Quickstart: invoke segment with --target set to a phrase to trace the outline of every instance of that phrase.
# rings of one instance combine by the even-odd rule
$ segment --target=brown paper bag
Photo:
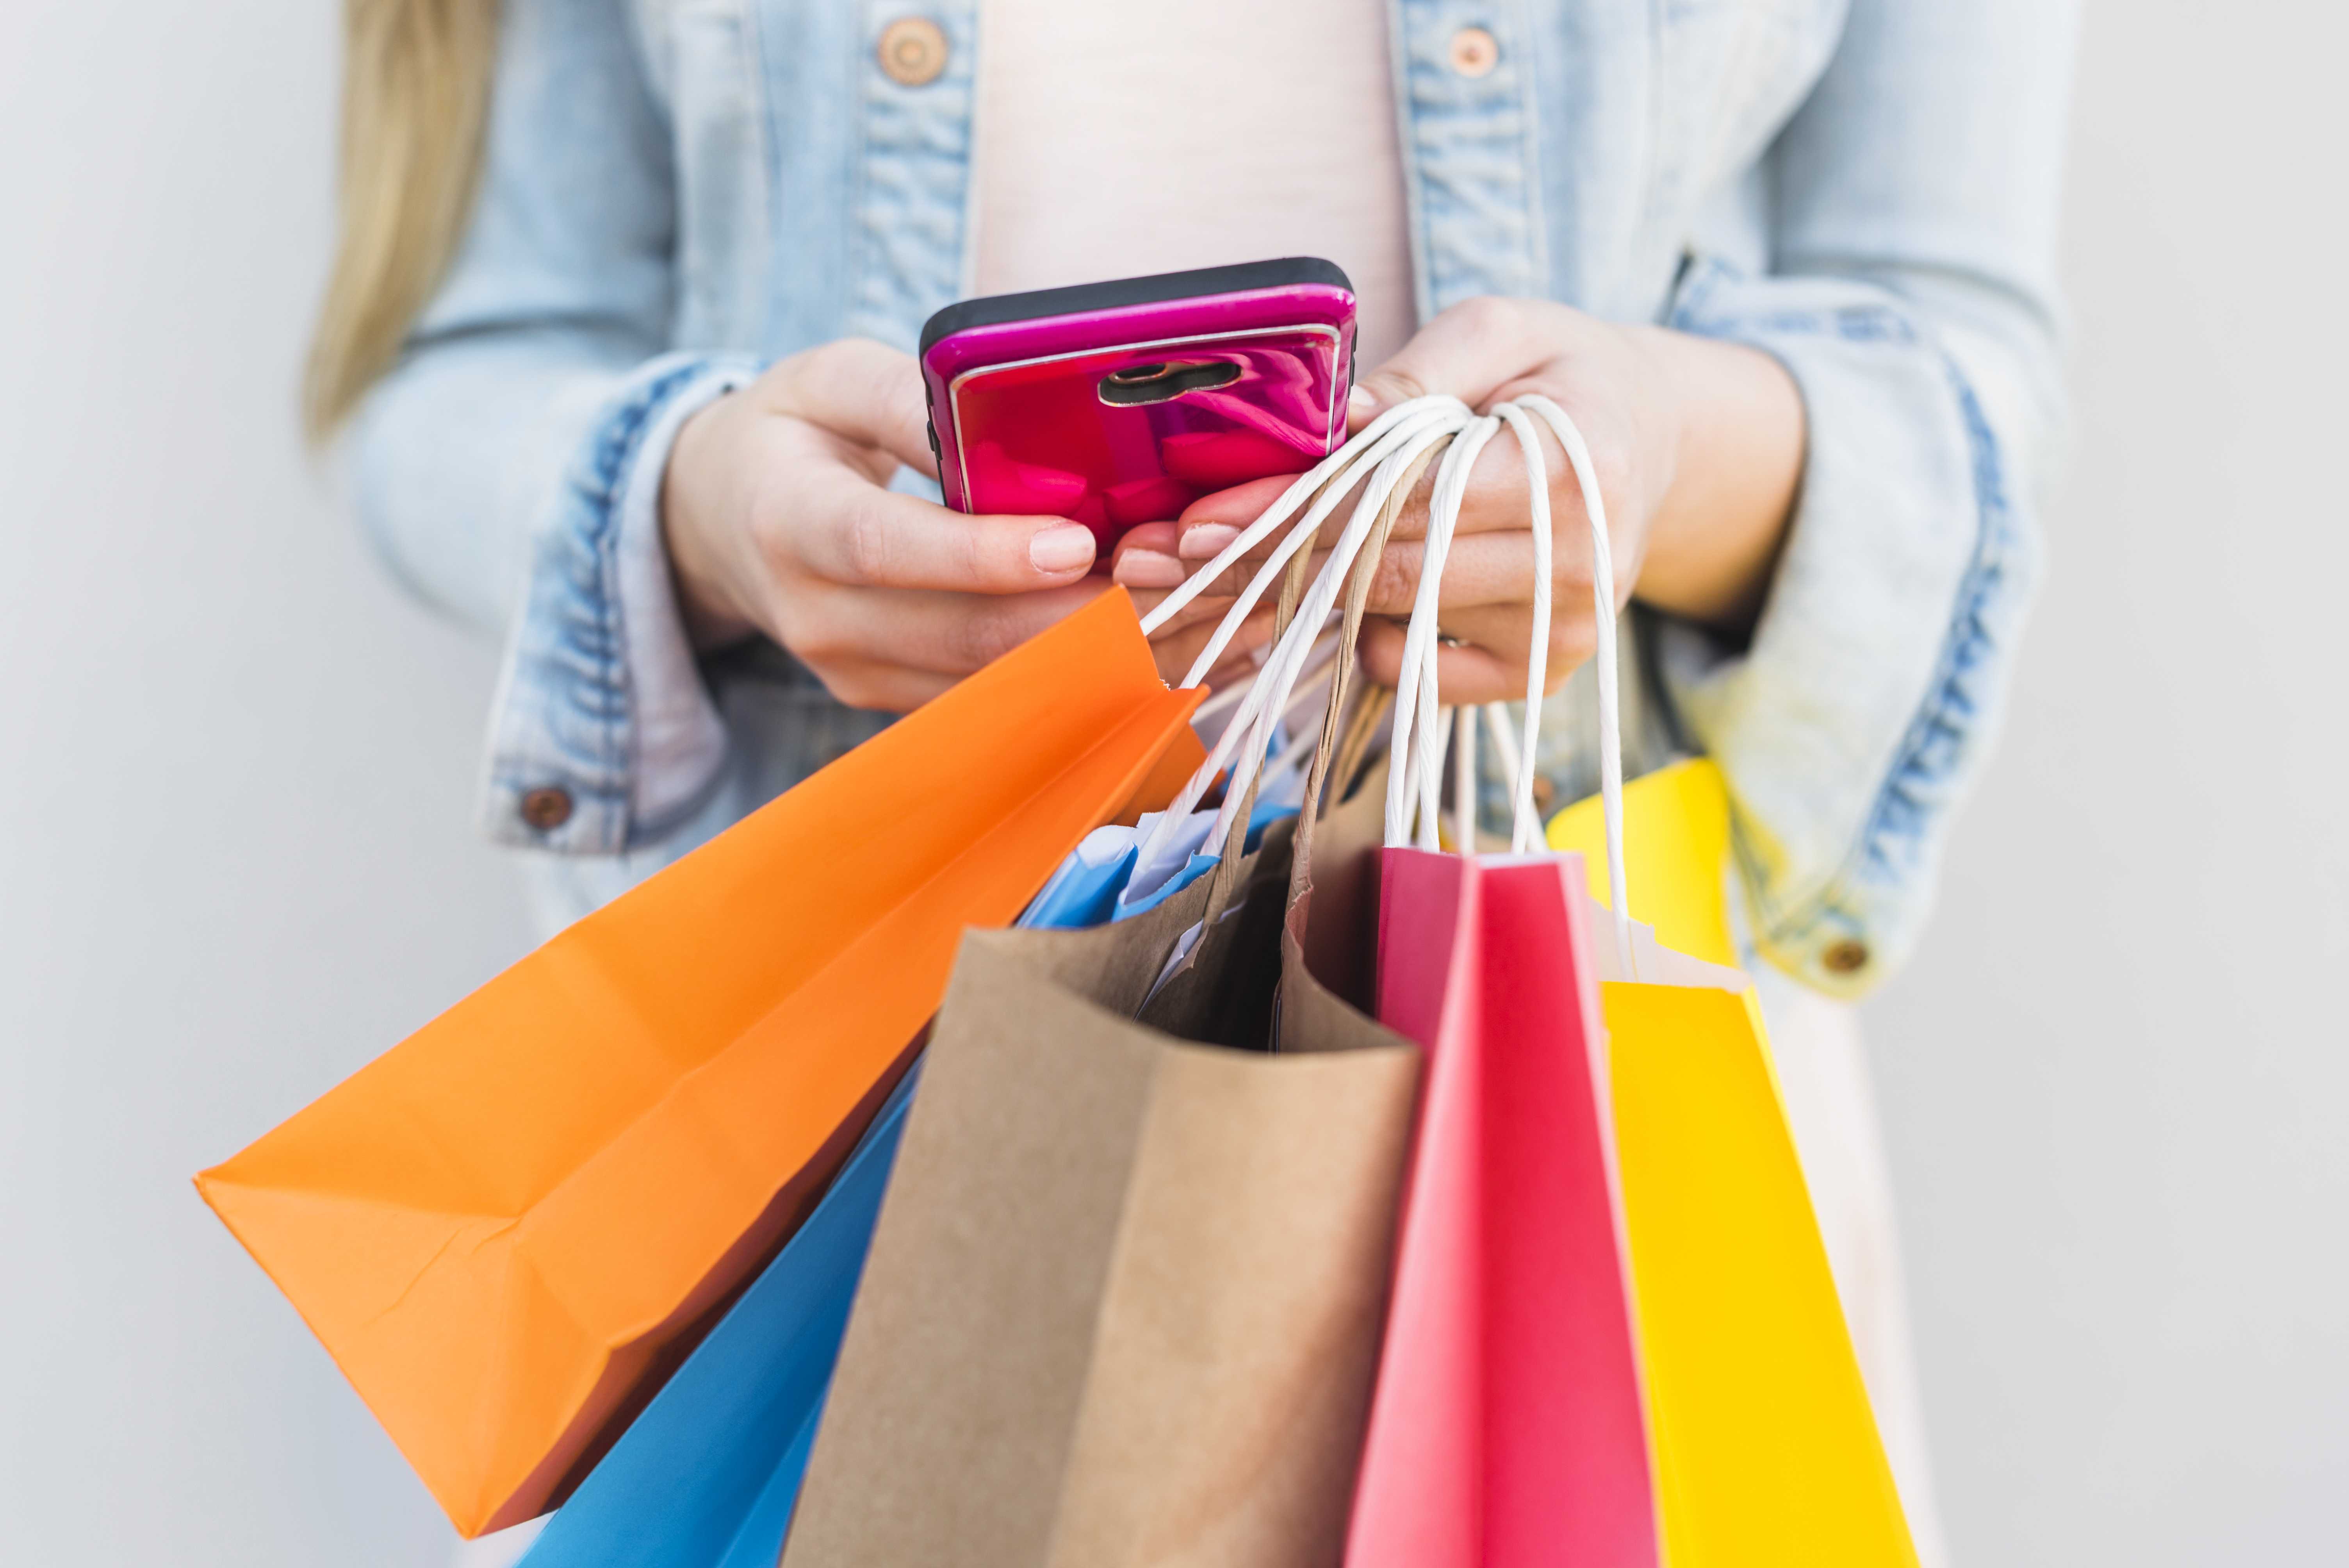
[[[1092,998],[1132,1004],[1153,982],[1174,937],[1203,913],[1203,898],[1176,898],[1146,918],[1086,933],[969,933],[940,1014],[783,1561],[787,1564],[1304,1563],[1338,1561],[1374,1365],[1418,1064],[1413,1049],[1346,1005],[1281,1007],[1285,1051],[1270,1054],[1183,1043]]]
[[[1371,1387],[1418,1072],[1416,1051],[1324,985],[1307,965],[1305,938],[1333,932],[1323,974],[1346,971],[1364,925],[1383,792],[1375,777],[1318,824],[1317,805],[1337,738],[1336,700],[1294,836],[1278,829],[1234,876],[1206,879],[1144,917],[1095,931],[968,933],[936,1024],[782,1561],[786,1568],[896,1568],[911,1564],[1112,1568],[1206,1563],[1288,1568],[1339,1562]],[[1185,974],[1150,995],[1176,938],[1225,897]],[[1201,1031],[1274,1041],[1271,1053],[1178,1039]],[[1278,965],[1278,1007],[1234,1006]],[[1349,596],[1347,667],[1361,604]]]

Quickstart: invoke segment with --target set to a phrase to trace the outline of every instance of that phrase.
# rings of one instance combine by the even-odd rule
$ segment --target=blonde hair
[[[302,397],[305,425],[314,440],[328,436],[396,359],[407,331],[439,283],[463,233],[477,185],[497,44],[498,0],[345,0],[346,65],[340,143],[337,250],[310,349]]]

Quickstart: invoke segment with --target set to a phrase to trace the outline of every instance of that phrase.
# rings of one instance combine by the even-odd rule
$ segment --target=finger
[[[1531,625],[1526,612],[1489,606],[1445,613],[1442,619],[1445,635],[1482,650],[1513,672],[1507,697],[1512,701],[1525,696]],[[1596,639],[1588,616],[1553,621],[1545,670],[1545,691],[1555,692],[1592,655]]]
[[[1204,619],[1221,620],[1243,591],[1259,576],[1275,546],[1269,542],[1253,551],[1216,577],[1202,590],[1201,594],[1169,619],[1164,629],[1178,629]],[[1375,594],[1372,609],[1409,611],[1411,602],[1407,587],[1399,595],[1395,593]],[[1319,578],[1330,562],[1331,552],[1329,547],[1314,548],[1308,570],[1308,583]],[[1267,583],[1257,603],[1267,607],[1278,602],[1279,579]]]
[[[1522,531],[1455,537],[1447,551],[1436,603],[1446,613],[1471,606],[1505,606],[1529,613],[1532,605],[1536,561],[1531,535]],[[1372,578],[1367,607],[1379,614],[1409,614],[1415,606],[1425,558],[1424,541],[1391,541]],[[1588,551],[1559,545],[1555,548],[1551,576],[1552,616],[1588,620],[1593,613]]]
[[[789,643],[792,652],[812,666],[854,663],[889,665],[952,676],[965,676],[997,660],[1108,589],[1105,582],[1092,578],[1071,586],[1013,595],[968,594],[912,590],[874,590],[824,593],[804,610]]]
[[[1504,432],[1478,452],[1454,529],[1454,537],[1506,531],[1526,531],[1530,521],[1530,500],[1523,456],[1516,442]],[[1194,569],[1226,548],[1241,531],[1232,519],[1253,520],[1249,506],[1257,500],[1245,487],[1196,501],[1184,515],[1176,553]],[[1572,488],[1561,449],[1545,435],[1545,471],[1550,478],[1552,537],[1559,539],[1578,538],[1583,517],[1578,490]],[[1399,542],[1425,538],[1436,467],[1423,472],[1397,516],[1389,538]],[[1213,584],[1212,593],[1233,593],[1264,562],[1284,536],[1277,533],[1253,549]],[[1316,547],[1326,549],[1337,541],[1360,499],[1339,504],[1317,533]]]
[[[885,490],[853,475],[836,473],[801,489],[807,512],[791,532],[800,562],[808,571],[833,583],[860,588],[916,589],[965,593],[1014,594],[1071,584],[1084,578],[1093,562],[1096,544],[1089,529],[1059,518],[960,514],[931,502]]]
[[[1206,614],[1193,614],[1191,606],[1151,636],[1154,646],[1183,650],[1185,669],[1216,635],[1228,618],[1231,604],[1226,601]],[[1271,641],[1275,605],[1259,605],[1239,620],[1225,644],[1216,668],[1221,668],[1224,661]]]
[[[1291,476],[1273,476],[1200,497],[1185,509],[1179,521],[1183,558],[1195,562],[1212,558],[1277,501],[1294,481]]]
[[[1454,530],[1454,536],[1493,531],[1529,530],[1531,520],[1531,499],[1524,455],[1512,431],[1506,426],[1480,449],[1471,468]],[[1561,539],[1584,525],[1580,496],[1562,449],[1544,427],[1537,428],[1549,499],[1553,536]],[[1441,464],[1427,469],[1398,513],[1390,538],[1401,540],[1423,539],[1427,531],[1433,490]]]
[[[1219,621],[1226,615],[1244,590],[1257,579],[1265,563],[1263,555],[1253,554],[1217,575],[1194,598],[1164,623],[1161,630],[1174,630],[1206,621]],[[1257,593],[1250,612],[1268,611],[1279,599],[1282,574],[1275,574]],[[1307,581],[1309,584],[1328,564],[1329,551],[1313,551]]]
[[[1545,302],[1478,296],[1443,311],[1413,336],[1401,351],[1358,382],[1349,407],[1349,430],[1359,429],[1395,403],[1438,392],[1449,393],[1479,408],[1499,387],[1524,375],[1550,356],[1551,316],[1558,308]]]
[[[831,661],[815,672],[832,696],[851,708],[897,714],[910,713],[956,684],[956,676],[864,660],[843,659]]]
[[[1129,529],[1118,542],[1112,562],[1111,580],[1132,589],[1161,592],[1179,586],[1189,574],[1189,567],[1177,557],[1178,525],[1172,522],[1151,522]]]
[[[1529,606],[1536,557],[1528,526],[1523,465],[1512,461],[1487,477],[1482,457],[1475,473],[1486,488],[1481,496],[1473,488],[1446,556],[1446,567],[1438,603],[1447,609],[1474,605]],[[1416,534],[1400,528],[1391,536],[1371,585],[1367,606],[1376,614],[1407,614],[1413,609],[1424,555],[1424,500],[1417,508],[1421,528]],[[1559,616],[1588,615],[1589,553],[1587,533],[1569,529],[1560,534],[1558,513],[1553,511],[1553,599]],[[1207,583],[1201,598],[1170,619],[1166,630],[1179,629],[1212,615],[1219,619],[1226,606],[1257,575],[1278,544],[1268,540]],[[1151,584],[1174,582],[1176,574],[1154,551]],[[1310,571],[1317,576],[1328,562],[1327,547],[1316,550]],[[1180,548],[1186,556],[1195,553],[1187,537]]]
[[[1455,538],[1448,552],[1437,604],[1445,609],[1487,604],[1529,606],[1532,596],[1533,550],[1530,534],[1520,532]],[[1425,551],[1423,540],[1390,540],[1372,574],[1364,605],[1372,614],[1407,616],[1415,610]],[[1259,563],[1250,559],[1221,574],[1202,597],[1168,620],[1166,630],[1178,629],[1205,618],[1220,619],[1241,590],[1255,575]],[[1309,568],[1309,582],[1319,578],[1328,566],[1330,551],[1316,550]],[[1554,562],[1561,584],[1577,563],[1563,558]],[[1588,614],[1587,574],[1577,578],[1585,597],[1578,602]],[[1268,590],[1262,602],[1270,603],[1276,595]],[[1562,586],[1557,592],[1561,596],[1573,589]]]
[[[1216,689],[1230,680],[1252,677],[1257,666],[1250,655],[1272,641],[1272,616],[1269,610],[1247,618],[1222,656],[1206,676],[1205,685]],[[1171,633],[1162,632],[1152,643],[1163,678],[1173,684],[1184,678],[1215,634],[1215,624],[1195,625]]]
[[[1202,625],[1211,626],[1221,623],[1236,603],[1230,596],[1206,596],[1188,603],[1165,621],[1152,634],[1154,640],[1168,637]],[[1148,614],[1165,595],[1162,593],[1135,595],[1136,607],[1144,614]]]
[[[1531,532],[1522,530],[1455,536],[1449,546],[1436,603],[1450,628],[1454,611],[1490,605],[1530,620],[1536,558]],[[1372,614],[1407,617],[1415,610],[1425,555],[1424,540],[1389,540],[1373,573],[1365,603]],[[1557,624],[1588,623],[1592,614],[1589,552],[1586,542],[1569,539],[1555,545],[1552,564],[1552,614]],[[1251,559],[1220,575],[1202,597],[1171,617],[1163,631],[1181,630],[1199,622],[1222,619],[1243,585],[1254,577],[1259,562]],[[1309,573],[1315,579],[1327,568],[1330,552],[1315,551]],[[1618,582],[1619,598],[1628,599],[1628,583]]]
[[[878,342],[862,338],[837,340],[785,358],[771,369],[757,388],[767,407],[817,425],[858,444],[885,450],[903,464],[935,480],[938,471],[929,443],[927,414],[918,367],[913,356]]]
[[[1464,645],[1493,660],[1496,668],[1507,672],[1507,689],[1498,696],[1513,702],[1525,696],[1530,650],[1531,618],[1521,609],[1482,607],[1445,613],[1440,619],[1442,634],[1450,641],[1441,646]],[[1577,668],[1588,660],[1595,645],[1595,636],[1588,618],[1553,622],[1545,674],[1545,693],[1557,691]],[[1364,624],[1408,628],[1402,618],[1375,617]],[[1387,666],[1385,679],[1392,676],[1394,666]]]
[[[1179,521],[1182,531],[1178,552],[1184,560],[1195,563],[1214,558],[1236,540],[1283,495],[1290,480],[1277,476],[1203,497],[1187,507]],[[1317,534],[1317,542],[1326,545],[1343,529],[1367,489],[1368,470],[1355,473],[1344,492],[1334,499]],[[1251,549],[1247,559],[1259,561],[1276,548],[1311,507],[1331,498],[1317,496]]]
[[[1175,552],[1188,571],[1197,572],[1229,547],[1281,493],[1286,482],[1277,478],[1237,487],[1195,500],[1176,522],[1181,531]],[[1202,591],[1219,595],[1236,595],[1292,537],[1292,525],[1301,521],[1309,506],[1258,541],[1222,572]],[[1312,542],[1318,551],[1327,551],[1341,533],[1366,492],[1367,475],[1349,486],[1351,495],[1342,495],[1326,516]]]
[[[1522,698],[1525,694],[1525,665],[1522,659],[1514,662],[1477,646],[1440,645],[1436,648],[1438,702],[1445,705],[1477,704]],[[1364,622],[1359,654],[1364,672],[1376,683],[1392,687],[1399,678],[1406,632],[1402,623],[1381,618]]]
[[[1272,546],[1268,545],[1246,556],[1231,567],[1215,574],[1200,591],[1200,594],[1176,614],[1179,622],[1195,619],[1201,605],[1212,602],[1226,607],[1258,573],[1268,557]],[[1186,581],[1206,564],[1204,561],[1184,560],[1175,563],[1182,573],[1176,583]],[[1155,581],[1161,572],[1155,557],[1146,563]],[[1145,563],[1137,562],[1134,569],[1140,571]]]
[[[1209,521],[1196,521],[1187,511],[1185,520],[1173,524],[1152,524],[1133,529],[1122,540],[1113,570],[1114,580],[1132,588],[1159,590],[1176,588],[1195,576],[1239,533],[1237,529]],[[1204,599],[1229,601],[1254,579],[1288,535],[1277,531],[1209,581],[1198,591]],[[1195,619],[1203,599],[1195,599],[1175,615],[1177,624]],[[1184,530],[1180,542],[1169,542],[1171,531]]]

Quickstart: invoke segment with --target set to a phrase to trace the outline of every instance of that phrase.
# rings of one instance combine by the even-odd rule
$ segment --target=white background
[[[0,582],[0,1561],[34,1566],[442,1564],[450,1532],[293,1314],[197,1202],[187,1181],[403,1035],[522,950],[524,922],[511,869],[473,834],[470,803],[494,656],[397,596],[292,434],[292,387],[328,232],[336,8],[282,0],[0,5],[0,500],[10,511]],[[2303,1563],[2338,1554],[2349,1439],[2349,833],[2341,810],[2349,527],[2338,459],[2349,425],[2340,155],[2349,144],[2348,26],[2332,6],[2103,0],[2090,7],[2070,191],[2076,449],[2005,749],[1958,836],[1943,910],[1925,956],[1871,1008],[1944,1501],[1961,1564]]]

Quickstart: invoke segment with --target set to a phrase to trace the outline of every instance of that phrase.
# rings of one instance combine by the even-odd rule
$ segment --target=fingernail
[[[1349,397],[1349,414],[1359,416],[1375,412],[1379,407],[1379,397],[1365,387],[1357,384],[1351,390]]]
[[[1040,573],[1060,574],[1090,565],[1095,555],[1095,542],[1090,530],[1076,524],[1061,524],[1039,531],[1030,538],[1030,564]]]
[[[1119,557],[1113,572],[1113,581],[1123,586],[1146,589],[1168,589],[1179,586],[1188,576],[1182,563],[1174,558],[1154,552],[1129,548]]]
[[[1235,527],[1215,523],[1203,523],[1185,530],[1178,542],[1178,553],[1184,560],[1205,560],[1216,556],[1240,536],[1240,530]]]

